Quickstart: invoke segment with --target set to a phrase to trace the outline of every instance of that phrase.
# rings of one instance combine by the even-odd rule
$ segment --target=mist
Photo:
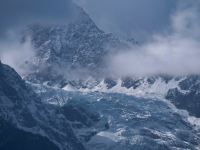
[[[142,45],[134,45],[131,49],[121,50],[116,54],[112,54],[112,56],[108,56],[107,65],[108,74],[116,76],[144,76],[161,74],[176,75],[200,74],[200,18],[200,1],[196,0],[177,0],[174,2],[170,1],[163,3],[159,1],[151,1],[150,3],[144,0],[142,1],[118,1],[114,4],[112,0],[108,1],[94,2],[82,0],[76,0],[76,2],[85,7],[99,25],[108,32],[112,31],[119,34],[125,34],[130,33],[132,39],[132,32],[134,37],[142,37],[143,40],[147,37],[152,37]],[[21,74],[31,71],[27,68],[20,67],[28,60],[34,57],[34,50],[29,39],[25,44],[20,42],[21,37],[18,37],[18,28],[23,27],[29,24],[37,22],[47,24],[53,24],[66,23],[68,19],[71,19],[73,13],[72,0],[14,0],[0,0],[0,17],[3,21],[0,25],[0,59],[5,63],[13,67]],[[109,17],[98,17],[94,11],[104,13],[111,13]],[[98,4],[102,6],[107,6],[106,10],[110,10],[104,12]],[[138,10],[131,11],[133,3],[135,8],[140,7]],[[113,12],[108,8],[116,7]],[[146,10],[150,16],[146,16],[147,13],[141,13]],[[138,22],[138,24],[135,27],[135,22]],[[91,10],[92,6],[95,6],[93,10]],[[125,11],[125,13],[120,15],[120,13]],[[152,25],[148,23],[153,21]],[[133,18],[134,24],[132,24],[132,20]],[[148,10],[145,8],[149,6]],[[80,71],[85,73],[86,71]],[[122,11],[117,11],[119,9]],[[99,18],[99,23],[97,18]]]
[[[32,45],[31,40],[26,39],[26,43],[22,43],[23,31],[26,30],[28,25],[33,24],[38,24],[47,25],[51,24],[56,25],[66,25],[75,16],[74,11],[74,5],[72,0],[0,0],[0,17],[1,21],[0,26],[0,60],[4,63],[9,65],[15,68],[17,72],[21,75],[31,72],[30,68],[24,68],[26,62],[35,56],[35,51]]]
[[[9,37],[13,37],[4,41],[0,41],[0,60],[4,63],[8,65],[13,67],[19,74],[23,76],[23,75],[31,72],[31,68],[25,68],[25,66],[24,64],[32,59],[35,55],[35,51],[33,47],[30,39],[28,37],[26,41],[26,42],[23,43],[18,40],[17,40],[15,32],[14,34],[10,33]]]
[[[176,11],[171,15],[170,31],[168,30],[161,34],[155,34],[151,40],[144,44],[139,46],[134,46],[130,49],[126,50],[123,50],[109,58],[110,62],[108,66],[111,73],[118,76],[143,76],[160,74],[175,75],[181,75],[200,74],[200,11],[200,1],[196,0],[189,0],[191,1],[184,0],[180,1]]]

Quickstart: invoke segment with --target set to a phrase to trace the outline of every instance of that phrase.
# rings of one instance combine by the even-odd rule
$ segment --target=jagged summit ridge
[[[99,29],[93,21],[83,9],[75,5],[75,17],[71,21],[71,22],[65,25],[45,25],[33,24],[29,26],[26,30],[24,40],[26,36],[30,36],[33,45],[35,50],[35,56],[32,60],[27,62],[26,65],[28,64],[33,69],[32,73],[27,75],[29,80],[38,80],[42,82],[50,81],[55,80],[56,77],[63,78],[69,71],[76,70],[87,70],[87,72],[92,71],[89,73],[95,74],[98,70],[104,66],[104,57],[114,49],[118,49],[120,47],[127,47],[129,42],[120,39],[116,37],[112,34],[108,34]]]

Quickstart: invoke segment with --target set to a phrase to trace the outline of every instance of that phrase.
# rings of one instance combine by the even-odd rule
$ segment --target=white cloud
[[[191,1],[182,0],[176,12],[172,15],[171,20],[171,31],[168,33],[156,35],[153,36],[153,40],[149,41],[149,42],[138,47],[134,47],[130,50],[127,50],[112,56],[111,61],[109,65],[110,70],[116,75],[124,76],[131,75],[147,75],[162,74],[177,75],[196,74],[200,74],[200,29],[200,1],[196,0],[189,0]]]
[[[28,61],[33,58],[35,54],[34,52],[35,52],[33,48],[30,40],[26,40],[26,42],[24,43],[18,42],[20,41],[10,39],[10,41],[5,41],[0,43],[0,50],[1,48],[0,54],[0,58],[2,62],[9,65],[15,69],[20,75],[23,75],[31,71],[30,68],[24,68],[25,66],[24,64]]]

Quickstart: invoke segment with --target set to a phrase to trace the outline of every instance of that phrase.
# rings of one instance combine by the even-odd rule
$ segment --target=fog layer
[[[170,24],[171,31],[161,34],[154,35],[152,40],[140,46],[127,50],[123,50],[122,52],[115,55],[110,58],[109,71],[115,75],[121,76],[125,76],[138,75],[138,76],[145,75],[166,74],[171,75],[177,75],[200,74],[200,12],[200,1],[196,0],[191,0],[189,1],[185,0],[181,0],[175,13],[171,17],[171,26]]]

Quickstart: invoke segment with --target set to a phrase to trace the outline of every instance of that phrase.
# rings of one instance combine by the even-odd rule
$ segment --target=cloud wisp
[[[142,45],[137,47],[133,47],[132,49],[121,52],[115,55],[110,58],[109,70],[115,75],[120,76],[142,76],[160,74],[176,75],[180,75],[199,74],[200,72],[200,10],[200,1],[194,0],[189,1],[181,0],[176,12],[172,15],[171,20],[171,31],[167,33],[154,35],[152,40]]]
[[[0,44],[0,50],[1,48],[0,55],[0,59],[2,62],[11,66],[21,75],[23,75],[31,72],[31,68],[25,68],[24,69],[25,65],[23,65],[35,56],[35,51],[32,45],[30,39],[29,41],[27,37],[27,39],[25,43],[18,42],[20,41],[14,39],[10,39],[10,41],[1,41]]]
[[[60,25],[65,25],[72,20],[76,16],[75,7],[72,0],[0,0],[0,17],[1,21],[0,26],[0,60],[9,65],[15,68],[21,75],[25,74],[30,71],[30,68],[23,68],[25,67],[24,63],[29,60],[35,56],[35,51],[32,45],[31,40],[27,40],[23,44],[21,40],[23,36],[22,30],[23,32],[27,27],[27,25],[34,24],[41,24],[47,25],[51,24]]]

